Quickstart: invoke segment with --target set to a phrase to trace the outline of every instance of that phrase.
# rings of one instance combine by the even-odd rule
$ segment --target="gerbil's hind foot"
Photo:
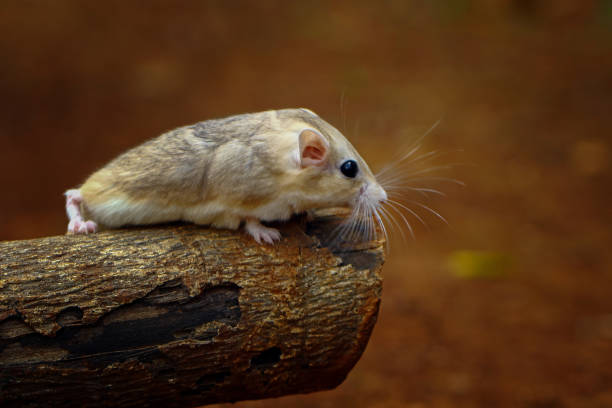
[[[84,221],[81,212],[81,206],[83,199],[79,190],[73,189],[65,192],[66,200],[66,210],[69,220],[67,231],[68,234],[85,234],[97,232],[97,224],[93,221]]]
[[[93,221],[86,221],[73,219],[69,222],[67,232],[69,234],[82,234],[95,233],[97,230],[97,224]]]
[[[274,244],[274,241],[280,240],[281,236],[280,232],[276,229],[267,227],[261,224],[259,220],[250,218],[251,219],[247,219],[245,226],[245,230],[254,238],[256,242],[261,244],[263,241],[270,244]]]

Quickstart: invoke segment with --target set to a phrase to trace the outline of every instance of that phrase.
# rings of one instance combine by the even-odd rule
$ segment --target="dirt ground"
[[[427,229],[412,217],[416,238],[403,242],[398,232],[392,238],[379,320],[364,355],[342,385],[333,391],[234,404],[238,407],[527,407],[531,408],[612,407],[612,213],[609,202],[612,197],[612,5],[609,1],[481,0],[353,2],[180,2],[82,1],[42,2],[9,0],[0,4],[0,186],[0,240],[10,240],[62,234],[66,225],[61,194],[123,150],[173,127],[223,115],[284,107],[307,106],[343,130],[374,169],[388,163],[439,120],[439,124],[424,140],[423,151],[444,151],[439,158],[397,171],[418,173],[432,166],[454,164],[432,173],[466,182],[465,188],[449,182],[424,181],[416,186],[441,189],[447,195],[424,197],[413,191],[406,199],[422,202],[446,217],[449,226],[415,203],[411,207],[426,219]]]

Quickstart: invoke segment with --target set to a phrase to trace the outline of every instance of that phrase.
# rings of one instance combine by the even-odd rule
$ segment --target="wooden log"
[[[329,213],[307,224],[302,219],[279,226],[284,239],[274,246],[261,246],[240,232],[208,229],[190,225],[176,225],[109,231],[87,236],[62,236],[0,243],[0,406],[131,407],[159,406],[185,407],[331,389],[340,384],[362,354],[375,323],[379,307],[382,281],[380,272],[384,259],[384,241],[376,240],[355,245],[326,247],[326,240],[339,218]]]

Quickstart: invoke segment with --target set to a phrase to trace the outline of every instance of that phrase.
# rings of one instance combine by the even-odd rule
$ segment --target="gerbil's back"
[[[173,206],[188,207],[218,195],[244,197],[250,191],[258,191],[257,181],[264,180],[274,162],[269,156],[269,149],[266,145],[265,136],[270,127],[270,112],[261,112],[205,121],[173,130],[132,149],[119,156],[87,179],[80,189],[86,203],[91,206],[113,200],[146,201],[161,206]],[[258,187],[262,193],[268,183]]]
[[[210,150],[199,144],[191,137],[192,130],[188,127],[183,127],[164,134],[124,153],[88,178],[81,188],[85,202],[91,205],[113,199],[128,198],[133,201],[144,200],[153,200],[161,204],[188,202],[201,198],[207,159]]]

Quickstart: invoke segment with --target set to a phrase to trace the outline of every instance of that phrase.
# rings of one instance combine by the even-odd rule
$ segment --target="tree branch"
[[[333,388],[342,382],[363,351],[376,321],[381,293],[380,270],[384,261],[384,242],[377,240],[350,246],[330,248],[323,246],[339,219],[328,213],[308,224],[296,220],[281,226],[283,240],[274,246],[261,246],[242,233],[183,225],[117,230],[86,236],[63,236],[0,243],[0,403],[3,407],[28,405],[97,406],[148,406],[187,407],[211,403],[264,398]]]

